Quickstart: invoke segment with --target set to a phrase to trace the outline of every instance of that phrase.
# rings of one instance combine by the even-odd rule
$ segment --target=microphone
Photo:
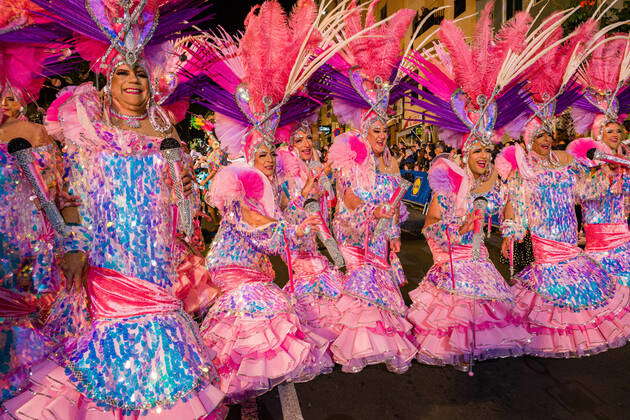
[[[399,185],[394,192],[388,203],[384,205],[384,209],[388,211],[392,208],[396,209],[399,206],[400,202],[409,188],[412,184],[412,183],[400,177],[399,181]],[[393,219],[380,219],[373,233],[373,237],[377,237],[381,235],[384,231],[394,223]]]
[[[333,263],[339,270],[345,266],[345,262],[334,238],[325,222],[320,210],[320,205],[318,201],[314,199],[308,199],[304,205],[304,209],[309,213],[319,215],[321,223],[322,229],[317,232],[317,235],[319,239],[325,247],[333,261]]]
[[[482,220],[475,220],[473,227],[472,252],[473,259],[478,260],[480,257],[480,250],[484,235],[482,229],[483,224]],[[474,200],[473,204],[474,212],[476,215],[481,213],[482,214],[487,207],[488,201],[483,197],[479,197]]]
[[[38,169],[33,165],[34,159],[32,152],[32,146],[29,141],[21,137],[17,137],[9,141],[7,147],[8,151],[16,160],[19,167],[31,186],[40,203],[40,205],[50,224],[55,231],[61,235],[65,235],[67,228],[66,224],[59,210],[52,200],[48,196],[49,191]]]
[[[163,139],[160,145],[160,149],[164,158],[168,162],[170,176],[174,186],[177,203],[178,214],[177,223],[180,230],[184,233],[187,238],[191,236],[193,228],[193,224],[192,205],[191,201],[184,196],[181,172],[181,163],[182,159],[180,142],[171,137]]]
[[[591,148],[586,154],[589,159],[612,164],[626,167],[630,167],[630,160],[623,157],[618,156],[604,153],[600,151],[595,148]]]

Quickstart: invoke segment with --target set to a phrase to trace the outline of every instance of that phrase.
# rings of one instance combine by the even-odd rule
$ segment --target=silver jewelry
[[[156,105],[151,105],[148,110],[149,121],[152,127],[157,131],[161,133],[166,133],[170,131],[172,127],[168,117],[162,109],[162,108]],[[161,120],[161,124],[158,120],[158,116]]]
[[[111,108],[110,109],[111,114],[117,118],[124,121],[129,127],[136,128],[142,127],[140,121],[145,120],[148,114],[146,112],[141,115],[135,116],[137,115],[129,115],[118,113],[115,109]]]

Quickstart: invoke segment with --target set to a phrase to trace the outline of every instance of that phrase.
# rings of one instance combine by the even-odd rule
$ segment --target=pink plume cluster
[[[29,0],[12,0],[10,1],[2,1],[0,5],[0,30],[8,30],[20,26],[37,22],[41,19],[32,12],[42,10]]]
[[[574,30],[570,39],[552,49],[533,64],[527,72],[525,76],[529,83],[529,89],[532,94],[535,101],[539,103],[545,103],[544,97],[551,98],[557,94],[561,86],[563,77],[567,67],[575,51],[579,49],[583,48],[585,42],[592,38],[597,30],[597,22],[593,20],[589,20],[584,23]],[[544,41],[541,50],[550,46],[559,40],[563,37],[563,32],[560,26]],[[545,20],[542,24],[542,28],[547,28],[561,18],[562,13],[556,13]]]
[[[0,44],[0,89],[6,82],[29,102],[39,98],[39,92],[45,79],[41,76],[43,68],[43,63],[47,55],[45,49],[37,46],[31,46],[7,44]]]
[[[250,104],[254,112],[264,112],[265,108],[263,99],[269,97],[274,105],[283,99],[286,86],[291,72],[303,44],[317,16],[317,9],[312,0],[300,0],[288,18],[280,4],[275,0],[270,0],[251,10],[245,21],[245,32],[240,42],[240,53],[245,72],[244,81],[248,87],[251,99]],[[320,42],[319,34],[312,31],[307,42],[307,48],[312,48]]]
[[[442,194],[451,194],[456,195],[458,194],[465,175],[464,171],[453,162],[444,158],[438,158],[431,166],[428,172],[428,181],[432,190]]]
[[[500,177],[506,180],[512,172],[518,169],[518,166],[516,156],[516,146],[512,145],[504,148],[502,150],[495,160],[495,168]]]
[[[596,166],[596,163],[589,159],[588,160],[587,153],[588,151],[594,148],[606,152],[602,148],[603,143],[597,141],[591,138],[579,138],[574,140],[567,146],[566,151],[570,154],[579,162],[588,166]]]
[[[264,209],[267,216],[273,216],[274,210],[274,200],[272,188],[270,183],[266,176],[256,169],[244,164],[232,164],[222,168],[216,173],[207,196],[210,200],[210,204],[216,207],[223,212],[231,203],[245,199],[251,202],[258,204],[260,208]]]
[[[495,35],[492,29],[492,13],[494,1],[487,3],[480,15],[475,31],[474,39],[472,45],[467,44],[462,30],[452,20],[444,20],[441,25],[439,35],[440,41],[448,50],[450,57],[454,76],[457,83],[476,104],[477,95],[482,95],[490,96],[494,88],[500,67],[505,59],[508,51],[519,52],[524,48],[524,42],[531,23],[531,17],[525,12],[518,13],[502,27],[500,31]]]
[[[619,80],[620,69],[626,47],[628,41],[623,39],[619,39],[610,41],[598,47],[592,54],[585,73],[586,79],[582,81],[585,85],[593,88],[602,93],[608,90],[613,92],[616,88]],[[628,35],[626,34],[615,34],[618,35]]]
[[[351,42],[346,49],[352,65],[359,68],[364,78],[371,81],[378,77],[385,81],[389,80],[394,68],[398,65],[401,52],[401,40],[408,29],[417,12],[410,9],[401,9],[395,13],[394,17],[388,22],[369,31],[363,36]],[[375,23],[374,9],[380,1],[374,0],[370,3],[365,20],[365,24],[361,24],[361,14],[354,0],[348,5],[352,12],[346,19],[345,35],[348,38]]]
[[[276,160],[276,168],[278,175],[282,178],[286,178],[290,179],[300,177],[305,166],[303,162],[293,153],[286,147],[281,147],[276,150],[277,157]]]

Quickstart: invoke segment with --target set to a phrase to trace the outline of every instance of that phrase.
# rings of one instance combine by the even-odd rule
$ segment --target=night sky
[[[211,8],[211,12],[216,16],[210,26],[222,25],[230,32],[232,32],[243,29],[243,23],[247,14],[248,14],[252,7],[263,2],[263,0],[234,0],[230,2],[223,0],[215,0],[215,2]],[[278,0],[287,11],[289,11],[295,2],[295,0]]]

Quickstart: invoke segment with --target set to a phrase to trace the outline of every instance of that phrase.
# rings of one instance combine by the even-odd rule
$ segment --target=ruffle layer
[[[294,313],[278,313],[274,318],[241,316],[243,317],[217,315],[206,319],[202,328],[202,337],[207,346],[216,352],[215,363],[219,372],[221,390],[226,393],[229,401],[240,402],[264,393],[284,381],[302,382],[310,380],[319,374],[332,372],[333,363],[327,352],[328,340],[319,336],[306,327],[302,325]]]
[[[48,360],[33,368],[30,388],[14,398],[4,403],[3,407],[7,414],[0,415],[1,420],[13,418],[21,419],[62,420],[74,419],[91,420],[129,420],[136,419],[140,413],[143,420],[161,420],[165,418],[182,419],[224,419],[227,414],[227,408],[221,404],[224,395],[216,388],[210,385],[194,393],[179,401],[169,409],[158,407],[142,412],[123,413],[121,409],[105,410],[98,407],[95,403],[79,393],[66,375],[64,369],[52,361]]]
[[[373,364],[386,363],[388,370],[397,373],[403,373],[407,371],[416,352],[416,348],[410,340],[410,333],[412,326],[404,317],[371,304],[364,300],[343,295],[335,305],[342,315],[339,323],[341,330],[339,336],[331,345],[331,349],[335,362],[341,364],[344,372],[355,373],[361,371],[365,366]]]
[[[531,337],[524,327],[521,320],[513,314],[513,305],[506,301],[477,299],[450,293],[425,280],[415,290],[410,293],[413,303],[408,312],[407,318],[414,325],[414,337],[418,352],[416,358],[419,362],[434,365],[450,365],[459,366],[470,364],[472,360],[479,360],[522,355],[524,347],[529,341]]]
[[[541,357],[555,357],[562,358],[586,356],[599,353],[609,349],[623,346],[630,338],[630,289],[624,286],[618,285],[614,295],[605,306],[592,309],[586,309],[579,311],[573,311],[569,308],[556,306],[539,295],[517,283],[513,288],[516,300],[515,312],[517,317],[522,317],[527,329],[532,335],[532,340],[525,350],[528,354]]]

